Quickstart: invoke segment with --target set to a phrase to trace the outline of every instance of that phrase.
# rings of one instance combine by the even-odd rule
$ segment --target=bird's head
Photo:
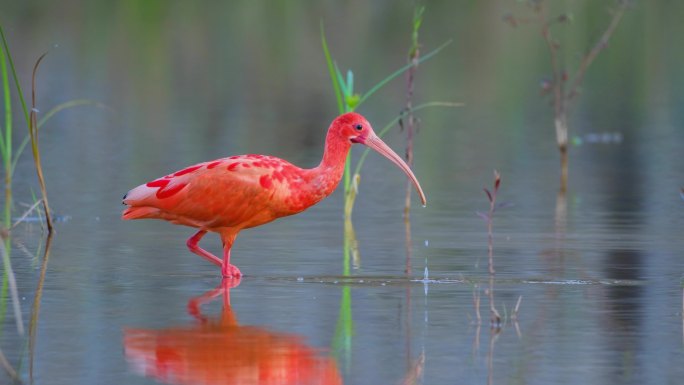
[[[363,116],[357,113],[352,112],[339,115],[333,122],[331,128],[336,131],[345,140],[347,140],[353,144],[362,144],[367,146],[376,151],[387,158],[404,171],[409,178],[413,183],[420,196],[422,204],[426,205],[426,198],[417,179],[409,167],[399,155],[398,155],[375,134],[371,125]]]

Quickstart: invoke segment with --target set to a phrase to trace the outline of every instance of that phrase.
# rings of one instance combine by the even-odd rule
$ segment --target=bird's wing
[[[254,155],[243,155],[197,164],[134,188],[124,197],[124,204],[131,206],[124,212],[123,219],[150,218],[158,218],[192,226],[206,228],[229,227],[250,227],[267,222],[286,214],[285,201],[289,193],[289,188],[283,181],[273,178],[274,172],[289,164],[277,158]]]

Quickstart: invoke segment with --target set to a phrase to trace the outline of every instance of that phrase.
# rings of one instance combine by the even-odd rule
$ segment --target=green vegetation
[[[10,297],[18,334],[24,336],[24,328],[15,275],[12,268],[10,231],[42,203],[48,235],[46,241],[38,286],[33,305],[29,330],[29,350],[33,352],[36,325],[46,270],[53,227],[42,168],[38,143],[39,129],[55,114],[65,109],[81,105],[97,104],[89,100],[73,100],[58,105],[51,109],[39,121],[37,116],[38,112],[36,105],[36,76],[38,68],[45,54],[39,57],[33,69],[31,91],[31,110],[29,111],[4,31],[0,24],[0,37],[2,41],[0,52],[0,78],[2,82],[3,105],[5,110],[4,121],[0,129],[0,157],[4,174],[4,194],[5,198],[0,226],[0,233],[3,243],[1,250],[3,271],[2,284],[0,288],[0,324],[4,324],[8,301]],[[29,143],[30,144],[41,192],[40,200],[33,196],[34,204],[13,223],[13,178],[17,163]],[[12,81],[28,128],[28,134],[14,149],[12,103]],[[6,360],[0,349],[0,361],[12,378],[18,381],[17,373]]]
[[[451,43],[451,39],[434,50],[423,56],[419,59],[404,66],[395,71],[377,83],[364,94],[354,93],[354,76],[351,70],[347,71],[346,80],[331,56],[325,36],[323,26],[321,23],[321,33],[322,45],[333,89],[335,94],[339,112],[341,114],[354,111],[370,97],[388,83],[419,63],[429,59],[434,56]],[[349,156],[346,161],[343,181],[345,197],[345,217],[350,217],[353,207],[355,194],[350,193],[352,189],[351,161]],[[357,165],[355,174],[359,176],[358,171],[363,163],[364,156]],[[378,133],[380,137],[387,131],[383,130]],[[399,121],[398,117],[393,124]],[[446,103],[442,103],[439,105],[446,105]]]

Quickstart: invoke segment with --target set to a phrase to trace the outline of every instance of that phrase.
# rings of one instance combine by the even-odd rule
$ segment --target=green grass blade
[[[0,26],[0,35],[10,67],[16,87],[18,91],[19,97],[24,115],[27,125],[31,124],[28,110],[24,96],[15,68],[12,57],[10,53],[9,47],[1,23]]]
[[[90,99],[76,99],[59,104],[54,107],[45,114],[38,122],[37,128],[39,128],[43,125],[54,115],[62,110],[78,106],[85,105],[92,105],[100,107],[105,107],[105,105]]]
[[[11,211],[13,206],[12,201],[12,179],[13,169],[11,164],[12,160],[12,149],[13,143],[12,136],[12,125],[13,121],[12,112],[9,74],[8,76],[7,60],[10,56],[6,47],[0,49],[0,63],[2,75],[5,115],[5,122],[4,133],[0,133],[0,138],[2,138],[2,143],[0,143],[0,147],[3,165],[5,173],[4,178],[4,195],[3,222],[5,227],[9,227],[11,223]]]
[[[11,99],[6,57],[4,49],[0,49],[0,69],[2,78],[5,115],[5,128],[4,130],[5,134],[9,140],[6,140],[5,136],[0,134],[0,149],[2,158],[5,162],[11,158],[11,136],[12,120]],[[6,147],[8,142],[10,147]]]
[[[50,118],[59,112],[65,109],[71,108],[83,105],[92,105],[105,108],[106,106],[98,102],[92,100],[86,99],[77,99],[65,102],[58,105],[54,107],[45,114],[39,121],[37,125],[38,129],[44,125]],[[30,141],[30,135],[26,135],[25,137],[17,148],[14,158],[12,161],[12,170],[14,170],[18,161],[19,156],[23,153],[23,151]]]
[[[344,100],[349,96],[351,92],[347,86],[342,75],[340,70],[336,63],[334,63],[336,76],[341,92],[341,95],[343,99],[343,111],[348,113],[348,109],[346,103],[344,103]]]
[[[410,63],[394,72],[378,83],[362,96],[358,102],[357,106],[361,104],[369,97],[376,92],[386,84],[400,75],[413,66],[413,63]],[[433,57],[434,56],[447,46],[452,43],[452,40],[449,40],[444,43],[434,50],[425,55],[422,55],[418,62],[421,63]]]
[[[329,73],[331,79],[337,102],[339,112],[342,113],[344,112],[344,106],[342,96],[335,72],[335,66],[330,54],[325,36],[323,21],[321,21],[320,27],[322,46],[324,53]]]

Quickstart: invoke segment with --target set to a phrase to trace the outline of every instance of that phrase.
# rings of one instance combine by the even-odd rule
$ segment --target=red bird
[[[404,171],[414,184],[424,206],[426,198],[417,180],[407,164],[376,135],[368,122],[361,114],[347,113],[337,117],[329,127],[322,161],[316,168],[303,169],[276,157],[261,155],[240,155],[197,164],[134,188],[124,196],[123,203],[128,206],[121,217],[125,220],[151,218],[160,219],[200,229],[185,242],[190,251],[221,267],[222,275],[226,277],[238,277],[242,275],[239,269],[230,263],[230,249],[239,231],[267,223],[279,218],[301,212],[317,203],[332,193],[341,180],[344,170],[344,165],[352,143],[364,144],[388,158]],[[223,244],[223,260],[201,248],[198,243],[208,231],[219,233]]]

